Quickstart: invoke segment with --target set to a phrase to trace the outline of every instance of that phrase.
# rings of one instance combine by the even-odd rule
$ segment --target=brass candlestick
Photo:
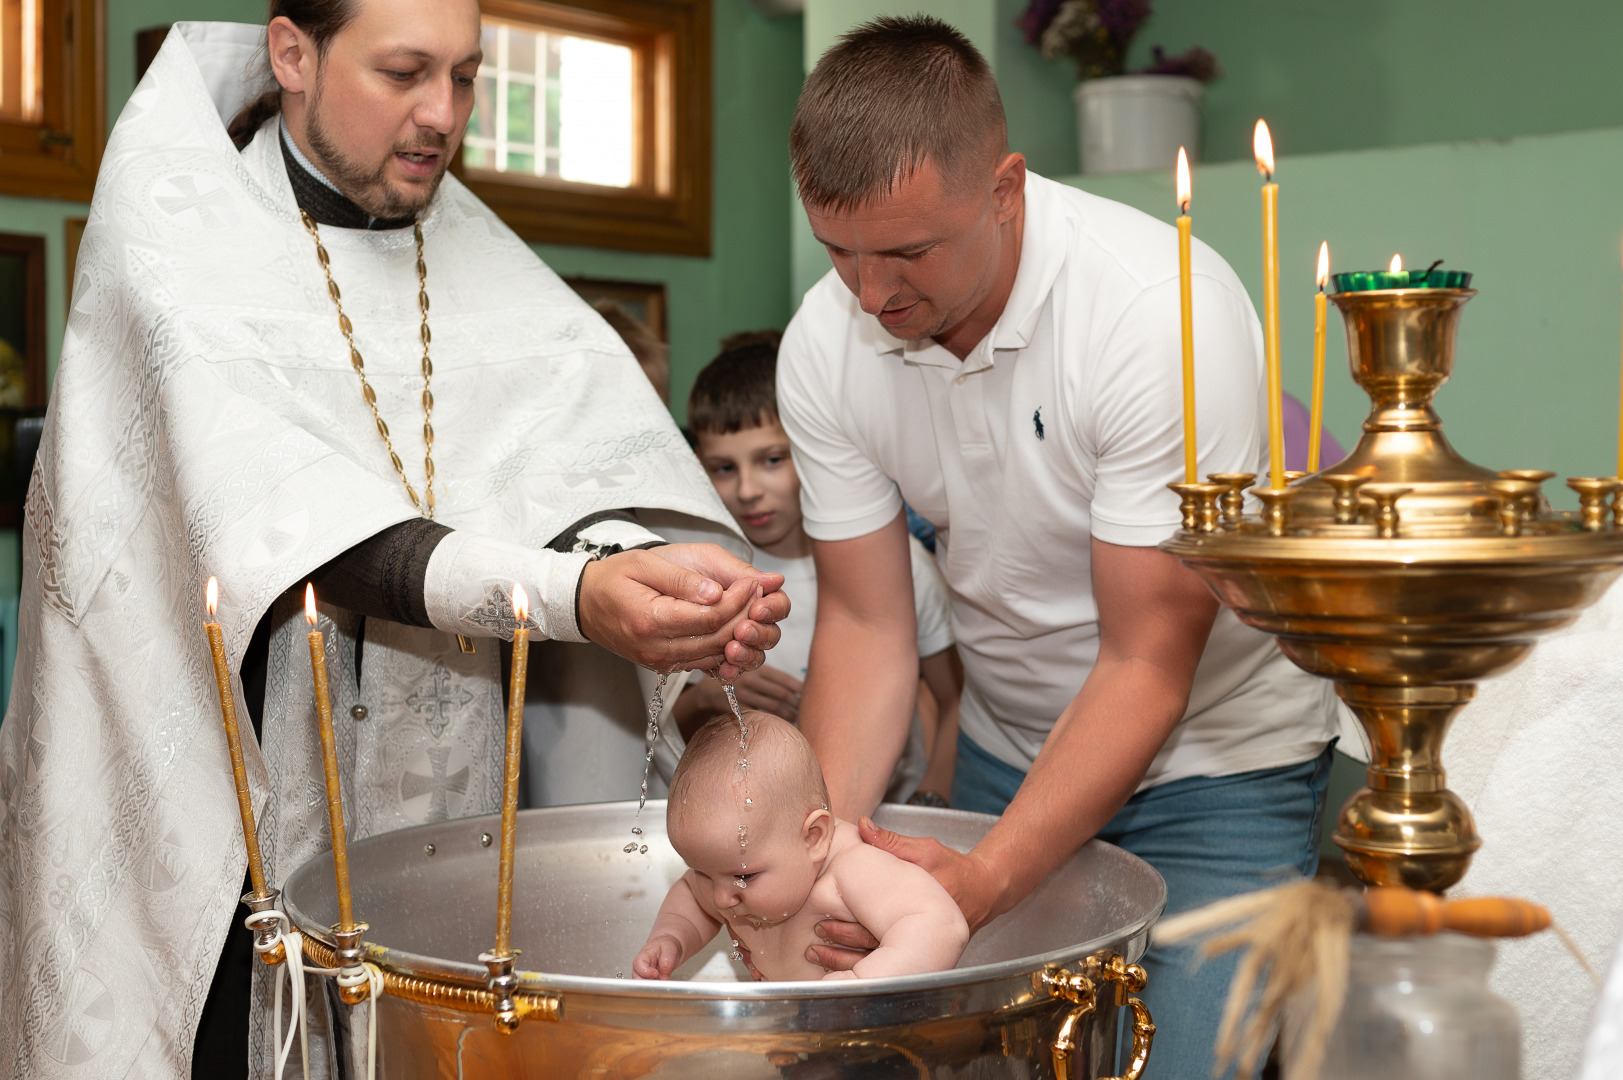
[[[478,957],[489,969],[488,985],[492,995],[495,1028],[500,1032],[512,1035],[517,1029],[522,1016],[515,995],[518,983],[514,970],[516,951],[511,948],[512,903],[518,805],[518,787],[522,754],[522,732],[529,637],[527,596],[523,587],[515,585],[512,595],[512,606],[517,625],[514,633],[510,680],[499,864],[497,921],[494,948]]]
[[[241,900],[250,910],[253,917],[248,921],[255,931],[255,952],[266,965],[273,966],[286,960],[285,947],[280,940],[279,919],[275,917],[259,918],[262,914],[275,908],[278,900],[277,892],[266,883],[235,707],[222,630],[215,618],[218,605],[218,581],[212,576],[207,583],[206,602],[209,621],[205,624],[233,773],[236,794],[247,855],[251,889]]]
[[[1332,297],[1345,318],[1352,375],[1373,400],[1361,441],[1345,460],[1282,491],[1258,491],[1266,512],[1211,533],[1188,528],[1161,545],[1203,576],[1222,602],[1248,624],[1275,635],[1284,654],[1308,671],[1330,678],[1370,735],[1372,754],[1366,785],[1343,807],[1334,837],[1355,876],[1372,885],[1397,884],[1440,891],[1461,880],[1479,843],[1469,809],[1447,787],[1439,753],[1449,725],[1474,694],[1476,682],[1511,667],[1529,653],[1538,634],[1570,624],[1623,571],[1623,497],[1614,478],[1579,478],[1570,482],[1584,503],[1580,514],[1550,513],[1537,488],[1550,474],[1529,471],[1493,472],[1466,461],[1447,443],[1431,398],[1451,374],[1460,310],[1475,293],[1463,287],[1346,291]]]
[[[347,843],[325,655],[323,634],[317,628],[316,605],[312,586],[306,585],[306,617],[311,629],[308,635],[318,727],[323,763],[339,916],[339,921],[334,930],[341,1000],[348,1004],[357,1004],[368,999],[370,990],[363,965],[362,935],[368,927],[355,921],[352,906]]]

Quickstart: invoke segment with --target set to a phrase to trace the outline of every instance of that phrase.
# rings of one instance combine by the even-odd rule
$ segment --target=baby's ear
[[[830,811],[825,808],[817,808],[806,817],[803,827],[803,839],[806,844],[809,856],[814,860],[821,860],[827,856],[830,848],[834,831],[834,821]]]

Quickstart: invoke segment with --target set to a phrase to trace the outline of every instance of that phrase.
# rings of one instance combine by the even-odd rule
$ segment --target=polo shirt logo
[[[1045,440],[1045,431],[1041,416],[1041,408],[1040,406],[1034,411],[1033,418],[1033,422],[1036,436],[1039,441]]]

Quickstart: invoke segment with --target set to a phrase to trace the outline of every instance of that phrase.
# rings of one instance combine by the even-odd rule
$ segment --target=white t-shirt
[[[779,355],[777,398],[800,478],[806,530],[818,540],[865,536],[890,522],[905,500],[938,529],[937,561],[952,597],[952,629],[967,672],[960,727],[977,744],[1014,767],[1028,770],[1054,722],[1081,687],[1098,655],[1098,614],[1091,588],[1090,537],[1123,546],[1153,546],[1173,534],[1179,522],[1178,500],[1164,485],[1182,479],[1181,346],[1176,235],[1170,227],[1136,210],[1028,174],[1021,261],[1011,295],[997,325],[963,362],[933,342],[904,343],[885,332],[832,271],[810,290],[785,335]],[[1141,788],[1189,776],[1226,774],[1298,763],[1319,754],[1336,728],[1330,685],[1295,668],[1267,636],[1244,626],[1227,610],[1220,611],[1195,677],[1188,711],[1150,767]],[[1265,398],[1260,327],[1241,283],[1221,258],[1197,241],[1193,255],[1199,473],[1265,470]]]

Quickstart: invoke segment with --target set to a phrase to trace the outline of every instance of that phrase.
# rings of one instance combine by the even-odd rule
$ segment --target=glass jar
[[[1492,942],[1447,932],[1436,936],[1391,940],[1360,934],[1352,938],[1348,989],[1341,1017],[1329,1041],[1320,1080],[1520,1080],[1520,1021],[1514,1006],[1488,989],[1487,978],[1496,951]]]

